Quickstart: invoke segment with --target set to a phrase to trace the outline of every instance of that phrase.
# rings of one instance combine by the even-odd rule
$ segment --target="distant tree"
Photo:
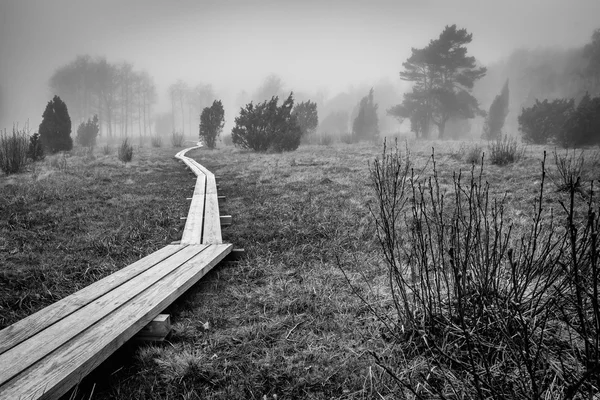
[[[185,134],[185,104],[187,96],[189,89],[188,85],[180,79],[175,83],[170,85],[168,90],[171,101],[172,109],[172,118],[174,129],[178,129],[181,128],[181,132]],[[179,114],[181,117],[180,124],[177,123],[177,117]]]
[[[593,33],[590,42],[584,46],[583,55],[587,62],[587,65],[585,69],[585,75],[589,78],[591,89],[595,91],[596,94],[600,95],[600,29],[596,29]]]
[[[371,88],[368,95],[362,98],[359,104],[358,113],[353,122],[352,135],[354,140],[374,140],[379,136],[379,132],[377,111],[378,105],[374,103],[374,97],[373,99],[374,92],[373,88]]]
[[[265,101],[274,97],[283,97],[285,92],[284,91],[284,87],[282,79],[276,74],[272,74],[265,78],[265,79],[261,85],[256,91],[252,97],[256,103],[260,102]]]
[[[76,138],[76,142],[80,145],[84,147],[95,147],[96,141],[99,131],[99,127],[98,116],[94,114],[93,118],[88,119],[86,122],[83,122],[78,126]]]
[[[535,103],[532,107],[524,108],[518,118],[519,129],[522,133],[524,141],[533,144],[545,144],[555,139],[559,136],[568,117],[574,110],[574,99],[557,99],[550,102],[547,99],[542,102],[536,99]]]
[[[224,126],[224,109],[221,100],[215,100],[211,107],[204,108],[201,114],[200,118],[199,135],[209,149],[214,149],[218,138]]]
[[[319,123],[317,110],[317,106],[316,102],[312,102],[309,100],[304,102],[298,103],[293,109],[292,113],[297,119],[298,124],[300,127],[304,136],[313,135]]]
[[[292,151],[298,148],[302,134],[296,118],[292,113],[294,102],[292,93],[281,106],[277,105],[278,97],[274,96],[269,100],[255,105],[251,102],[241,109],[239,116],[235,118],[235,126],[232,131],[232,140],[234,145],[256,151],[274,150],[279,152],[284,151]]]
[[[66,104],[62,101],[60,97],[55,95],[53,99],[49,101],[42,116],[42,121],[39,127],[40,138],[45,151],[51,154],[61,151],[67,151],[71,150],[73,145],[71,137],[71,122]]]
[[[412,54],[403,65],[404,69],[400,74],[401,79],[414,83],[412,92],[404,94],[403,108],[399,112],[404,115],[408,115],[418,137],[429,137],[431,121],[437,126],[440,138],[444,138],[445,126],[447,121],[452,117],[471,118],[481,114],[477,100],[470,94],[475,82],[486,74],[486,67],[477,68],[476,58],[467,56],[466,45],[472,41],[472,34],[467,33],[466,29],[457,29],[456,25],[447,26],[437,39],[432,41],[423,49],[413,48]]]
[[[569,112],[562,128],[559,132],[557,138],[557,142],[564,147],[576,147],[580,146],[600,144],[600,97],[591,98],[587,92],[578,105],[577,108]]]
[[[489,140],[495,140],[502,137],[502,129],[508,114],[509,98],[509,90],[508,81],[507,79],[500,94],[496,96],[489,109],[483,129],[482,138]]]
[[[404,101],[400,104],[392,107],[387,110],[387,114],[394,117],[399,121],[402,121],[407,118],[411,121],[411,131],[415,133],[416,138],[428,138],[430,113],[428,106],[424,97],[421,92],[415,91],[404,94]]]
[[[347,134],[348,132],[348,126],[349,116],[347,112],[343,111],[337,111],[329,114],[321,121],[318,128],[320,132],[338,135]]]

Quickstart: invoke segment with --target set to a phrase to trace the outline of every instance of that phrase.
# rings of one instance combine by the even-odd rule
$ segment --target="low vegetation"
[[[184,134],[181,132],[173,131],[171,137],[171,143],[173,147],[178,148],[179,148],[183,147],[184,139]]]
[[[127,163],[131,161],[133,157],[133,146],[129,143],[129,139],[125,138],[121,143],[121,144],[118,150],[118,159],[125,163]]]
[[[195,150],[189,154],[220,177],[220,194],[228,197],[222,213],[232,214],[234,225],[224,229],[224,240],[246,250],[246,259],[218,267],[168,309],[175,328],[164,344],[128,344],[82,382],[73,399],[198,398],[315,398],[322,399],[482,397],[516,396],[520,398],[565,397],[570,393],[597,393],[598,384],[591,380],[597,364],[594,317],[594,268],[593,238],[598,222],[588,208],[596,202],[573,193],[549,190],[542,168],[543,148],[527,147],[509,169],[486,160],[473,166],[435,142],[407,142],[411,157],[382,155],[379,144],[304,146],[292,153],[259,154],[228,147],[212,151]],[[172,158],[171,149],[142,148],[126,169],[115,155],[63,153],[49,156],[22,175],[0,177],[0,211],[9,218],[0,223],[0,264],[7,266],[0,276],[0,321],[4,327],[179,238],[192,187],[188,172]],[[583,170],[594,168],[592,156],[584,158]],[[576,294],[592,312],[582,314]],[[577,244],[574,259],[570,239],[574,233]],[[549,174],[556,167],[547,161]]]
[[[12,174],[20,172],[26,165],[29,147],[29,139],[26,131],[22,129],[20,131],[17,127],[13,127],[12,134],[9,134],[5,131],[0,133],[0,170],[7,174]]]

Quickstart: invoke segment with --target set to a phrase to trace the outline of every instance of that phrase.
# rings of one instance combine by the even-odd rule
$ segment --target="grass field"
[[[390,300],[385,266],[369,208],[375,205],[368,164],[381,154],[382,146],[371,144],[304,146],[295,152],[283,154],[258,154],[231,148],[210,151],[203,149],[187,153],[219,177],[220,195],[228,196],[224,212],[233,216],[233,225],[223,230],[224,240],[246,250],[246,259],[218,267],[168,309],[175,327],[167,342],[159,345],[128,345],[87,378],[73,398],[287,399],[291,398],[332,399],[393,398],[399,394],[397,385],[375,362],[370,353],[386,354],[392,351],[369,307],[388,307]],[[0,328],[5,326],[179,238],[184,224],[178,218],[187,213],[185,197],[191,194],[193,181],[184,167],[173,159],[174,149],[137,148],[132,164],[123,165],[112,155],[53,157],[24,174],[0,178],[0,265]],[[541,179],[542,147],[527,148],[521,160],[505,166],[486,165],[484,175],[495,194],[508,197],[507,217],[517,228],[528,224]],[[454,172],[471,170],[465,154],[475,144],[421,142],[409,144],[416,169],[431,173],[430,155],[434,146],[441,188],[451,188]],[[593,175],[600,170],[596,161],[588,164]]]

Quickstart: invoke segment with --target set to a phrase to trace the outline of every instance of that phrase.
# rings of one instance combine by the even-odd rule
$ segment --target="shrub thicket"
[[[4,132],[0,132],[0,168],[6,175],[20,172],[27,163],[28,145],[28,137],[26,131],[13,127],[12,134],[7,134],[6,129]]]
[[[274,96],[271,100],[255,105],[251,102],[240,110],[240,114],[235,120],[235,126],[232,131],[232,140],[235,145],[240,147],[257,151],[264,151],[271,150],[279,152],[296,150],[300,144],[300,140],[302,135],[302,131],[297,122],[296,117],[291,114],[294,103],[293,94],[290,94],[280,107],[277,105],[278,97]]]
[[[211,106],[204,108],[200,116],[199,136],[208,149],[214,149],[218,138],[219,137],[224,125],[224,109],[221,100],[215,100]]]
[[[73,145],[71,137],[71,121],[66,104],[61,100],[59,96],[55,96],[48,103],[42,116],[42,121],[39,127],[40,138],[45,151],[51,154],[61,151],[70,151]]]
[[[38,161],[44,159],[45,155],[43,147],[41,141],[39,133],[35,132],[29,139],[28,153],[28,157],[33,161]]]
[[[376,198],[376,207],[372,209],[389,278],[389,293],[393,311],[368,301],[368,308],[381,323],[381,336],[390,345],[386,350],[373,352],[376,361],[398,384],[398,390],[407,398],[532,399],[570,399],[597,398],[600,388],[600,302],[598,296],[600,286],[599,265],[600,243],[597,238],[600,221],[597,199],[589,199],[580,204],[573,189],[563,203],[564,218],[556,219],[551,211],[545,209],[548,200],[544,190],[545,174],[545,153],[541,168],[541,179],[530,223],[521,230],[506,223],[510,206],[506,197],[494,198],[483,176],[483,165],[477,169],[473,166],[469,175],[455,174],[452,189],[440,184],[432,155],[433,174],[423,179],[415,177],[408,154],[384,150],[383,157],[373,164],[370,172]]]
[[[568,116],[574,108],[574,100],[558,99],[549,102],[547,99],[541,102],[536,99],[535,104],[528,108],[523,108],[521,113],[518,117],[519,128],[522,133],[524,142],[535,144],[545,144],[552,141],[559,135]]]
[[[94,115],[93,118],[89,119],[85,122],[83,122],[78,126],[76,138],[76,142],[80,145],[84,147],[89,147],[93,148],[96,144],[96,140],[100,129],[97,115]]]
[[[122,142],[118,150],[118,157],[122,162],[126,163],[131,161],[133,156],[133,147],[129,142],[129,141],[126,137]]]
[[[557,136],[557,143],[564,147],[575,147],[600,144],[600,97],[591,98],[587,92],[576,108],[571,111],[566,119],[562,130]]]

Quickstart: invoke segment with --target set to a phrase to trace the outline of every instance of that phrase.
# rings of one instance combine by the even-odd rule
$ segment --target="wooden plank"
[[[43,358],[75,336],[75,335],[91,326],[152,285],[164,278],[207,247],[208,246],[187,246],[165,262],[160,263],[131,279],[102,296],[46,328],[29,339],[5,351],[0,357],[0,363],[3,367],[0,371],[0,385]]]
[[[171,274],[147,289],[137,297],[108,315],[95,325],[61,347],[50,357],[44,359],[16,377],[0,388],[0,399],[25,398],[56,398],[65,393],[121,346],[160,312],[194,284],[231,251],[232,244],[210,246],[204,251],[180,267],[177,273]]]
[[[181,242],[183,244],[201,244],[204,218],[205,194],[206,177],[203,175],[198,176],[196,185],[188,213],[185,226],[183,232]]]
[[[204,244],[218,244],[222,243],[221,223],[220,218],[218,201],[216,193],[206,195],[205,210],[205,218],[202,242]]]
[[[69,315],[78,309],[90,303],[111,290],[121,285],[157,264],[162,262],[182,250],[185,247],[169,245],[106,277],[63,299],[0,331],[0,355],[61,319]]]

